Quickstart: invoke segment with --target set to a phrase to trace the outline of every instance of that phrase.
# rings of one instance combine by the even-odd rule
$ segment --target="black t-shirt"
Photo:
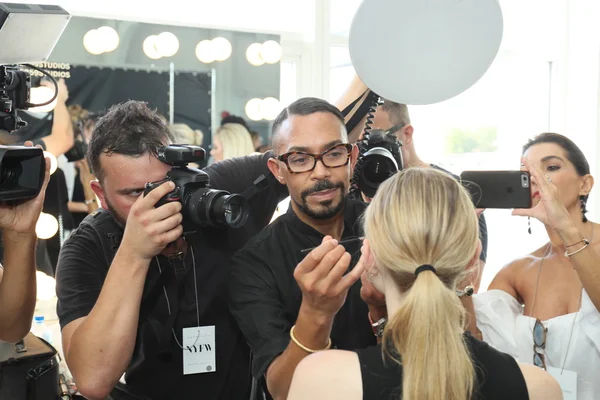
[[[528,400],[529,396],[525,380],[517,363],[510,355],[498,351],[487,344],[474,338],[469,334],[465,332],[465,339],[473,360],[476,374],[475,390],[471,399],[484,400],[502,400],[506,399],[517,400]],[[402,396],[402,366],[382,353],[381,344],[367,349],[357,350],[361,371],[363,392],[363,399],[397,400]]]
[[[482,213],[479,218],[479,236],[482,243],[482,250],[480,255],[480,259],[484,262],[486,262],[487,256],[488,238],[487,225],[485,217]],[[460,177],[436,165],[432,164],[431,163],[431,167],[446,173],[454,177],[457,181],[461,181]]]
[[[294,268],[306,256],[300,250],[317,246],[322,242],[323,235],[300,220],[289,206],[288,211],[246,244],[244,248],[235,254],[232,260],[232,276],[230,286],[231,310],[247,340],[253,353],[252,373],[257,379],[261,378],[272,361],[285,350],[290,341],[289,331],[297,319],[302,299],[301,291],[293,275]],[[341,349],[350,349],[366,347],[376,343],[368,318],[368,307],[360,297],[361,283],[359,279],[350,289],[346,301],[335,317],[331,334],[332,346]],[[360,236],[360,218],[367,205],[361,201],[346,199],[344,214],[344,230],[341,240]],[[351,269],[355,265],[360,257],[361,243],[359,241],[344,246],[352,256]]]
[[[255,179],[262,174],[268,177],[269,186],[249,199],[251,214],[246,225],[239,229],[222,229],[208,228],[186,238],[191,245],[184,262],[188,269],[178,280],[166,257],[158,256],[162,274],[155,258],[150,265],[143,292],[136,342],[132,360],[126,371],[126,390],[142,398],[161,399],[188,399],[200,397],[210,399],[242,399],[247,397],[250,383],[249,350],[228,309],[227,288],[231,255],[267,224],[278,203],[287,195],[287,189],[272,179],[267,167],[267,160],[271,154],[227,160],[209,167],[205,170],[210,176],[212,187],[239,194],[253,185]],[[58,316],[62,327],[77,319],[88,315],[97,300],[112,261],[119,246],[123,232],[107,211],[99,210],[86,218],[65,243],[61,252],[57,273]],[[197,287],[200,326],[215,326],[216,372],[183,376],[183,351],[176,342],[170,329],[171,324],[178,341],[182,343],[182,328],[197,327],[196,290],[195,283]],[[116,389],[112,395],[114,399],[129,398]],[[169,306],[176,319],[169,318]],[[169,305],[164,293],[165,289],[168,294]],[[191,267],[195,259],[195,268]]]

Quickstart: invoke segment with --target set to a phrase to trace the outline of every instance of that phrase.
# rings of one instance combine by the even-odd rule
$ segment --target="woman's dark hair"
[[[578,146],[570,139],[560,134],[547,132],[548,133],[542,133],[529,140],[523,147],[523,154],[532,146],[543,143],[553,143],[558,145],[564,149],[568,160],[573,164],[578,175],[582,177],[586,175],[590,174],[590,166],[585,156]],[[583,222],[588,222],[585,213],[587,212],[586,207],[588,196],[580,196],[580,199],[583,217]]]
[[[173,142],[173,136],[158,114],[154,111],[144,102],[130,100],[124,103],[112,106],[105,115],[98,120],[94,128],[88,149],[88,159],[94,174],[101,182],[104,176],[100,160],[102,154],[111,155],[115,153],[130,156],[140,156],[144,154],[151,154],[156,156],[159,148]]]
[[[579,176],[584,176],[590,173],[590,169],[589,164],[584,154],[574,142],[568,138],[557,133],[542,133],[529,140],[527,144],[524,145],[522,153],[525,153],[531,146],[543,143],[553,143],[562,147],[567,154],[567,158],[574,166]]]

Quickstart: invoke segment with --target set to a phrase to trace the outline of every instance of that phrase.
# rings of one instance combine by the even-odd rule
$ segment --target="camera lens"
[[[240,195],[234,194],[229,195],[225,194],[222,194],[217,196],[214,202],[214,206],[212,208],[212,213],[217,221],[232,228],[237,228],[243,226],[247,219],[248,215],[246,199]]]
[[[384,148],[379,147],[369,150],[363,157],[363,163],[361,167],[361,171],[359,177],[359,187],[362,192],[369,197],[373,197],[378,189],[379,185],[399,170],[398,165],[391,152]]]
[[[7,165],[2,168],[0,179],[0,187],[5,190],[12,189],[17,187],[19,178],[22,172],[22,166],[19,164],[15,164],[11,165]]]
[[[189,215],[192,217],[194,224],[202,226],[225,227],[237,228],[243,226],[249,216],[249,211],[246,199],[242,196],[237,194],[231,194],[226,191],[204,188],[195,191],[186,202],[185,209],[190,209]]]

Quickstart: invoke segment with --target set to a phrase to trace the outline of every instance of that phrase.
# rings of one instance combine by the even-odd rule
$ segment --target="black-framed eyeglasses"
[[[303,152],[295,151],[283,154],[275,158],[285,163],[290,173],[300,173],[312,171],[315,168],[317,161],[321,160],[324,166],[328,168],[337,168],[348,164],[352,153],[353,145],[348,143],[344,144],[339,144],[319,154],[312,154]]]
[[[546,341],[547,333],[547,329],[539,319],[536,320],[533,330],[533,364],[537,366],[546,370],[545,355],[538,350],[545,350]]]

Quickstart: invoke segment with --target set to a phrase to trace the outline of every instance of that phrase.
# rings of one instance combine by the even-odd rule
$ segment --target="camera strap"
[[[372,91],[368,90],[368,93],[364,101],[363,101],[347,123],[346,124],[346,128],[348,133],[355,129],[362,120],[368,113],[369,109],[378,98],[379,100],[379,95],[378,95]],[[364,95],[364,93],[341,112],[346,117],[348,114],[356,104]]]
[[[241,195],[243,197],[247,200],[248,200],[258,193],[259,193],[268,187],[269,182],[265,175],[263,174],[262,174],[254,181],[252,186],[245,190]]]

